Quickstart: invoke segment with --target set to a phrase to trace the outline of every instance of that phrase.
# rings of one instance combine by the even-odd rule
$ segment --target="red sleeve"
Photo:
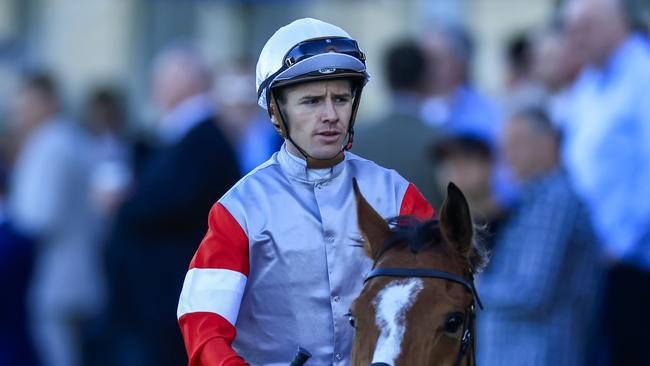
[[[425,220],[432,219],[435,215],[435,210],[424,197],[413,183],[409,183],[409,185],[402,200],[400,211],[400,215],[411,215]]]
[[[190,366],[206,365],[225,366],[250,365],[232,349],[231,345],[236,335],[236,330],[229,320],[217,313],[193,309],[196,303],[201,303],[198,298],[201,294],[192,293],[192,289],[198,285],[188,286],[187,294],[185,284],[179,305],[179,325],[184,339]],[[209,229],[190,264],[189,269],[208,269],[221,269],[239,272],[247,277],[249,273],[249,264],[248,241],[246,234],[236,220],[223,205],[217,203],[212,209],[209,215]],[[194,278],[199,275],[195,271]]]
[[[250,365],[232,349],[231,344],[236,335],[236,329],[225,319],[217,314],[206,312],[194,312],[183,315],[179,320],[180,327],[183,334],[188,355],[189,361],[188,366],[212,365],[217,366],[235,366]]]
[[[195,268],[218,268],[236,271],[248,276],[249,272],[249,264],[248,241],[247,235],[236,220],[231,214],[221,203],[217,203],[213,207],[210,212],[208,221],[209,227],[208,231],[190,264],[190,269]]]

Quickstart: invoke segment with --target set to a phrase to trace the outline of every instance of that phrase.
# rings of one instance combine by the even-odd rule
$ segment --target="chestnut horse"
[[[461,191],[451,182],[448,187],[447,197],[440,211],[439,220],[421,221],[414,218],[400,217],[386,222],[368,203],[362,195],[355,180],[354,185],[357,204],[359,228],[364,239],[364,251],[373,261],[373,268],[367,277],[359,297],[354,301],[350,310],[350,321],[355,330],[353,349],[353,366],[382,365],[475,365],[476,359],[474,348],[476,304],[480,305],[473,283],[473,275],[481,270],[487,261],[485,250],[475,242],[474,227],[467,202]]]

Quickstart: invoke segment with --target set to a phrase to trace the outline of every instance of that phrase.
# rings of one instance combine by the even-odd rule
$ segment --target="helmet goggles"
[[[362,62],[365,66],[365,54],[360,50],[356,41],[348,38],[338,37],[331,37],[325,38],[304,41],[299,43],[288,52],[284,59],[284,64],[286,67],[290,67],[299,62],[315,55],[333,52],[336,53],[346,54],[355,58]]]
[[[283,81],[283,85],[289,80],[301,76],[317,75],[324,76],[328,74],[337,75],[346,70],[350,71],[361,76],[365,75],[365,54],[360,50],[356,41],[349,38],[341,37],[324,37],[301,42],[294,46],[285,56],[283,60],[282,67],[269,77],[259,86],[258,93],[258,99],[266,89],[267,95],[271,86],[277,81]],[[326,63],[321,65],[320,59],[324,60],[328,59],[332,60],[336,56],[333,64]],[[311,60],[305,63],[300,63],[311,58],[315,59],[312,65]]]

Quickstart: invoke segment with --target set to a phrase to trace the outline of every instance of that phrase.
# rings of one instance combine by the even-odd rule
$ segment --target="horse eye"
[[[460,328],[463,324],[463,316],[460,314],[455,314],[450,316],[447,320],[445,324],[445,332],[449,334],[453,334],[457,333]]]
[[[355,316],[351,313],[346,313],[348,314],[344,314],[348,317],[349,322],[351,326],[351,327],[356,328],[356,320]]]

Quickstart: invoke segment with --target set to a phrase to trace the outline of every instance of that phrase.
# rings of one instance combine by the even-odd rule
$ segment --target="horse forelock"
[[[485,231],[485,227],[475,226],[472,245],[473,247],[469,257],[464,256],[444,240],[440,228],[440,223],[438,219],[423,220],[413,216],[398,216],[387,220],[391,228],[391,237],[384,245],[375,259],[376,262],[389,251],[394,248],[401,247],[406,247],[414,254],[431,249],[438,249],[453,257],[462,263],[462,267],[473,274],[481,272],[487,264],[489,255],[483,243],[483,238]]]
[[[391,230],[391,237],[384,245],[377,258],[378,259],[391,249],[400,246],[406,246],[413,253],[417,253],[427,249],[438,245],[443,242],[439,226],[439,221],[434,219],[425,221],[413,216],[399,216],[388,220]]]

